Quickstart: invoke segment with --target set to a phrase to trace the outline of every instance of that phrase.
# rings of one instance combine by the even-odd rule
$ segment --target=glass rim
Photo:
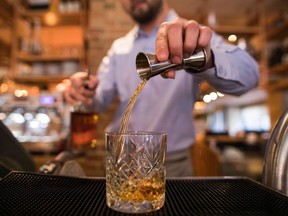
[[[118,136],[121,135],[145,135],[143,136],[148,135],[162,135],[167,136],[167,133],[166,132],[156,131],[144,131],[140,130],[142,131],[127,131],[122,133],[118,132],[105,132],[105,135],[108,136],[115,135],[113,136],[118,135]]]

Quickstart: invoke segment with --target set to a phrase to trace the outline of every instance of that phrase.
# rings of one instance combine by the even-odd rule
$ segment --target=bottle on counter
[[[98,114],[94,109],[93,105],[89,106],[81,104],[77,106],[71,107],[70,114],[70,150],[75,153],[84,153],[87,149],[95,147],[97,142],[96,135],[97,137],[97,126],[99,118]]]

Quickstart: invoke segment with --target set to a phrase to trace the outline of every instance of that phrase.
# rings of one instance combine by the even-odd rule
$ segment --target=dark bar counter
[[[166,197],[164,207],[157,211],[145,214],[134,214],[137,215],[168,215],[175,216],[179,215],[204,216],[220,216],[275,215],[288,215],[288,198],[283,194],[269,188],[249,178],[243,177],[190,177],[188,178],[169,178],[166,182]],[[87,178],[60,176],[22,172],[11,172],[0,181],[0,214],[3,215],[102,215],[115,215],[113,216],[133,215],[114,211],[106,206],[105,185],[105,178]]]

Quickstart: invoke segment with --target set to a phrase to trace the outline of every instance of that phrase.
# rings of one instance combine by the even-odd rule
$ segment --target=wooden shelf
[[[274,76],[276,79],[272,81],[269,82],[267,88],[270,91],[280,91],[287,90],[288,88],[288,76],[286,76],[286,75],[288,71],[288,63],[284,63],[272,67],[267,69],[269,73],[271,78]],[[279,24],[276,26],[269,29],[266,29],[266,37],[267,41],[276,40],[281,40],[288,36],[288,20],[284,20],[281,24]]]
[[[60,82],[64,79],[68,78],[71,75],[21,75],[15,75],[13,78],[16,82],[21,83],[33,83],[37,84],[42,83],[56,83]]]
[[[240,34],[255,34],[259,33],[259,27],[257,26],[225,26],[214,26],[216,27],[212,27],[212,29],[221,34],[231,33]]]
[[[270,74],[283,74],[288,72],[288,63],[284,63],[284,64],[277,65],[273,67],[270,68],[269,71]]]
[[[269,30],[268,28],[266,36],[268,40],[270,40],[274,38],[281,38],[279,39],[286,37],[288,33],[288,20],[284,21],[283,22],[283,23]]]
[[[10,1],[5,0],[1,0],[0,3],[0,35],[0,65],[2,66],[6,66],[10,67],[11,63],[12,43],[11,38],[13,27],[14,20],[13,19],[13,10],[12,3],[10,3]]]
[[[12,59],[13,60],[11,74],[12,79],[17,83],[34,85],[38,85],[45,88],[49,85],[58,83],[70,76],[68,73],[45,73],[50,63],[53,64],[55,63],[61,67],[65,61],[72,61],[80,65],[86,61],[86,55],[85,50],[86,41],[85,34],[87,26],[87,0],[81,2],[81,8],[79,12],[52,13],[57,16],[58,20],[54,25],[48,25],[45,21],[47,14],[52,12],[47,9],[30,9],[24,0],[14,0],[14,14],[13,19],[15,23],[14,32]],[[39,28],[38,38],[41,43],[42,53],[37,55],[32,53],[22,52],[19,48],[25,34],[25,30],[29,27],[31,32],[33,31],[35,18],[37,18],[41,23],[41,28]],[[44,67],[42,73],[32,73],[35,63],[39,63],[45,66]],[[30,73],[23,73],[18,65],[20,65],[23,63],[32,68]]]
[[[58,17],[58,21],[57,26],[62,25],[79,25],[81,26],[83,21],[82,18],[86,16],[86,12],[82,11],[80,12],[60,13],[56,13],[54,14]],[[37,10],[33,11],[31,10],[19,9],[19,14],[24,17],[31,18],[40,18],[42,21],[42,25],[43,25],[47,26],[45,21],[45,17],[48,13],[50,11],[44,10]]]
[[[284,64],[277,65],[269,69],[270,76],[272,77],[272,75],[276,75],[280,76],[276,79],[278,80],[271,81],[268,85],[267,89],[270,91],[275,91],[288,89],[288,78],[287,76],[283,76],[288,72],[288,63],[284,63]]]
[[[10,63],[10,58],[0,56],[0,65],[10,66],[11,62]]]
[[[270,83],[267,89],[270,91],[273,91],[284,90],[288,88],[288,79],[283,79],[279,81],[274,83]]]
[[[83,58],[82,54],[76,55],[65,54],[59,55],[51,55],[53,54],[47,55],[48,54],[40,55],[36,55],[28,54],[18,53],[17,55],[17,59],[22,61],[29,62],[37,62],[42,61],[40,62],[47,61],[57,61],[74,60],[78,60],[78,61],[82,58]]]
[[[10,50],[12,45],[8,43],[0,38],[0,46],[2,51],[3,49],[6,50]]]
[[[7,24],[11,26],[13,25],[13,17],[12,19],[11,14],[13,14],[13,8],[11,4],[10,4],[6,1],[1,0],[0,3],[0,19],[1,19],[5,20],[5,24]]]

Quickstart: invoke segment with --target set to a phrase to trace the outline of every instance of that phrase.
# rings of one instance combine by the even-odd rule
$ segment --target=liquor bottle
[[[70,114],[70,149],[75,152],[82,153],[86,150],[90,148],[94,148],[96,145],[97,141],[96,136],[97,138],[97,126],[99,117],[98,113],[94,110],[94,108],[93,104],[88,106],[81,103],[77,106],[71,107]]]

